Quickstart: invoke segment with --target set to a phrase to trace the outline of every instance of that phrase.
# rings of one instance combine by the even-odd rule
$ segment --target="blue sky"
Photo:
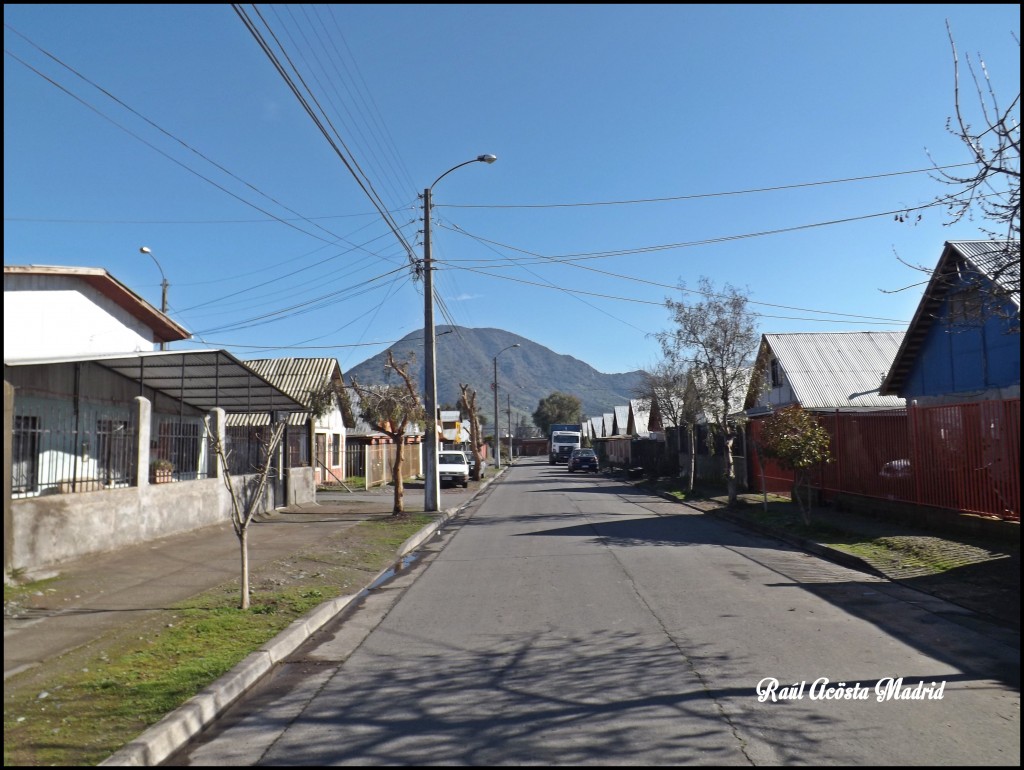
[[[897,223],[893,211],[925,204],[949,190],[926,173],[902,173],[970,160],[944,127],[953,110],[953,67],[945,23],[950,24],[961,59],[982,57],[1004,103],[1019,93],[1019,5],[393,5],[245,6],[245,14],[320,107],[332,147],[231,5],[4,5],[4,264],[100,266],[158,307],[161,273],[139,247],[148,246],[169,280],[170,315],[197,337],[173,347],[226,348],[239,357],[335,356],[346,371],[424,324],[422,286],[410,276],[409,256],[422,257],[422,191],[447,169],[487,152],[499,159],[454,170],[433,188],[436,322],[506,329],[611,374],[654,365],[660,354],[652,335],[670,326],[664,301],[705,277],[749,291],[763,332],[903,330],[917,306],[925,276],[900,262],[934,266],[945,240],[983,238],[978,220],[950,226],[942,209],[925,209],[917,224]],[[458,351],[441,337],[438,359]]]

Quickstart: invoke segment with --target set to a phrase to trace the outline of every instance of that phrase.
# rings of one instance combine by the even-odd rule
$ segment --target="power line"
[[[184,148],[259,195],[295,215],[299,220],[307,222],[332,237],[335,242],[346,240],[300,214],[235,174],[203,153],[133,108],[115,95],[5,23],[5,26],[46,57],[107,97],[127,111]],[[81,98],[11,52],[5,49],[6,54],[98,115],[181,167],[243,203],[259,211],[274,220],[310,236],[319,237],[294,225],[290,222],[246,200],[174,158],[104,114]]]
[[[822,322],[873,325],[878,326],[877,322],[819,318],[801,318],[757,313],[753,313],[756,317],[813,322]],[[574,288],[572,291],[605,299],[663,307],[665,302],[660,302],[587,291]],[[559,291],[566,291],[561,287],[555,287],[514,277],[485,272],[479,269],[462,267],[460,269],[518,283],[545,288],[553,288]],[[902,321],[893,321],[901,325],[905,325],[910,322]],[[822,311],[809,311],[813,312],[824,312]]]
[[[967,162],[955,164],[903,171],[889,172],[872,175],[837,179],[749,189],[653,198],[587,202],[544,204],[443,204],[450,208],[517,209],[536,209],[608,206],[680,201],[753,194],[872,180],[930,172],[975,165]]]
[[[390,215],[379,196],[354,159],[347,156],[334,140],[299,88],[295,81],[285,68],[266,40],[239,4],[231,5],[308,115],[368,198],[406,251],[410,264],[415,264],[416,258],[411,247]],[[282,52],[307,93],[311,96],[321,114],[324,112],[274,33],[258,10],[254,7],[257,16],[270,33],[278,47]],[[332,130],[344,148],[344,143],[332,125]]]
[[[553,257],[548,257],[477,236],[473,235],[458,227],[447,227],[470,238],[486,244],[492,244],[537,257],[539,261],[533,264],[557,264],[587,270],[616,278],[655,286],[675,291],[679,291],[724,299],[723,295],[710,295],[699,291],[620,274],[602,270],[585,265],[578,264],[571,260],[563,260]],[[749,300],[750,304],[804,312],[832,315],[868,320],[898,323],[906,322],[894,319],[811,309]],[[521,267],[521,263],[513,262],[512,266]],[[487,270],[494,269],[488,266]],[[470,269],[464,267],[460,269]]]

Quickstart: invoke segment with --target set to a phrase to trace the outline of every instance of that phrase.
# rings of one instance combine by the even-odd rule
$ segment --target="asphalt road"
[[[165,765],[681,765],[685,764],[960,765],[1020,765],[1019,691],[1008,684],[1019,671],[1019,650],[946,618],[956,607],[911,589],[845,568],[604,478],[580,475],[526,460],[510,469],[432,542],[418,562],[369,596],[360,610],[330,625],[299,650],[274,679],[252,694],[198,741]],[[876,690],[901,677],[905,694],[922,682],[941,698],[879,700]],[[758,698],[759,683],[777,680],[776,700]],[[862,696],[844,699],[822,698],[822,678],[837,692]]]

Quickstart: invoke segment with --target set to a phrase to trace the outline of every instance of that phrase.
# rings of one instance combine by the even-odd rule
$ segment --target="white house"
[[[54,358],[62,356],[98,355],[155,350],[156,344],[189,339],[191,334],[100,268],[45,266],[16,266],[4,265],[4,360]]]
[[[214,435],[227,442],[226,414],[240,412],[276,413],[302,411],[305,407],[263,379],[225,350],[154,350],[155,345],[189,339],[188,332],[100,268],[5,266],[4,437],[5,508],[5,572],[45,570],[66,560],[228,520],[230,501],[209,440]],[[311,479],[293,478],[283,466],[261,502],[268,509],[303,499],[303,489],[312,490]],[[236,486],[249,483],[232,472]]]

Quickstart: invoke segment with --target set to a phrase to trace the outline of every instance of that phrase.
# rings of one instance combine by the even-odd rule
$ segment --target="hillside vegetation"
[[[506,351],[498,357],[499,410],[502,428],[506,428],[508,397],[511,401],[513,428],[521,420],[532,427],[532,414],[541,399],[554,391],[569,393],[580,399],[585,416],[596,416],[612,411],[614,406],[628,403],[640,378],[640,371],[605,375],[574,356],[556,353],[548,348],[518,335],[500,329],[440,326],[436,328],[438,404],[454,406],[458,402],[460,382],[467,384],[478,392],[478,402],[490,425],[493,421],[494,398],[491,386],[494,378],[494,355],[517,342],[521,347]],[[343,373],[348,383],[353,376],[361,383],[385,383],[387,351],[383,351]],[[423,380],[422,330],[410,334],[390,347],[398,361],[414,358],[417,380],[422,389]]]

